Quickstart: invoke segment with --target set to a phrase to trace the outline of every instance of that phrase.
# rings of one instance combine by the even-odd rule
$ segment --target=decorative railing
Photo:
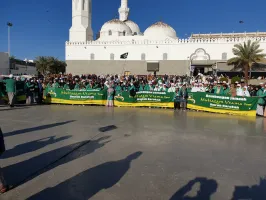
[[[74,46],[95,45],[161,45],[174,44],[172,45],[179,44],[187,44],[185,43],[192,44],[196,44],[201,43],[199,44],[220,43],[230,43],[228,44],[242,43],[248,40],[255,41],[266,42],[266,37],[247,37],[243,38],[221,38],[191,39],[176,39],[156,40],[146,40],[148,39],[140,40],[135,40],[133,39],[129,41],[121,41],[117,40],[109,41],[103,41],[95,40],[97,41],[77,42],[73,42],[67,41],[66,44],[68,46]]]

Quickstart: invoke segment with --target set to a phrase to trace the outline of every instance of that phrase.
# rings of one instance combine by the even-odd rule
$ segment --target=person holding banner
[[[257,110],[257,115],[262,116],[264,116],[265,102],[266,95],[266,91],[265,89],[266,85],[263,86],[261,85],[263,84],[259,84],[262,86],[259,90],[258,89],[257,96],[260,97],[258,101]]]
[[[115,86],[111,83],[112,84],[108,85],[107,96],[107,105],[105,106],[109,107],[113,107],[114,105],[114,97],[115,91],[113,87]]]
[[[174,99],[174,110],[178,109],[179,111],[180,109],[180,98],[179,93],[180,89],[178,88],[176,88]]]
[[[182,107],[185,112],[187,108],[188,91],[187,93],[187,90],[186,85],[184,84],[180,90],[179,92],[180,100],[181,107]]]

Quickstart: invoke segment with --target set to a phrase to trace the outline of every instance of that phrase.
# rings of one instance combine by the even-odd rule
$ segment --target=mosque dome
[[[125,22],[121,21],[118,19],[114,19],[105,23],[102,27],[100,32],[100,36],[132,36],[132,32],[130,28]]]
[[[176,32],[172,27],[165,23],[161,22],[157,22],[149,27],[145,30],[144,35],[145,36],[156,38],[169,37],[174,38],[176,39],[177,37]]]
[[[127,26],[129,26],[131,30],[133,35],[140,35],[141,33],[140,34],[140,29],[138,25],[134,22],[130,20],[125,20],[127,21],[123,21],[125,22]]]

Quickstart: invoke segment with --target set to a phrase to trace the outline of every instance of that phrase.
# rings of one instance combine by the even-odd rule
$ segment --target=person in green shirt
[[[258,90],[257,95],[257,96],[261,98],[258,99],[257,112],[256,110],[257,114],[257,115],[262,116],[264,116],[265,103],[266,91],[265,87],[263,83],[260,84],[261,88]]]
[[[74,88],[74,90],[79,90],[80,89],[80,85],[77,81]]]
[[[152,82],[149,82],[149,83],[145,85],[144,90],[145,91],[153,91],[153,89]]]
[[[29,81],[30,80],[27,80],[25,85],[26,95],[26,104],[28,105],[32,104],[33,100],[33,96],[34,88],[33,80]]]
[[[53,84],[52,85],[52,80],[50,80],[47,85],[46,87],[49,88],[51,88]]]
[[[230,95],[230,90],[227,84],[224,84],[223,87],[222,93],[221,94],[226,96]]]
[[[93,88],[92,82],[90,81],[86,86],[86,90],[92,90]]]
[[[53,84],[52,85],[53,88],[59,88],[60,86],[60,84],[59,84],[57,79],[55,79]]]
[[[121,83],[115,87],[115,92],[116,94],[120,94],[122,91]]]
[[[15,100],[16,88],[16,80],[13,79],[13,75],[11,73],[9,76],[9,79],[4,80],[1,82],[5,83],[7,95],[8,95],[9,103],[10,107],[14,107]]]
[[[263,97],[265,89],[264,90],[264,86],[262,82],[260,85],[261,87],[257,92],[256,96],[260,97],[262,97],[258,99],[258,105],[263,106],[265,106],[265,101]]]
[[[143,82],[140,82],[139,87],[139,91],[143,91],[144,89],[144,87]]]
[[[64,85],[63,89],[66,90],[70,90],[69,81],[67,81]]]

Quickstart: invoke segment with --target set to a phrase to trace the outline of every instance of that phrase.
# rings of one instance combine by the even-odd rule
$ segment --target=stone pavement
[[[196,200],[265,199],[266,182],[263,178],[266,174],[266,120],[259,118],[255,119],[243,117],[196,112],[182,112],[164,109],[130,108],[114,108],[79,106],[48,105],[46,106],[24,106],[11,109],[4,107],[0,107],[0,124],[5,137],[7,151],[1,156],[0,164],[9,183],[18,187],[5,194],[0,196],[0,200],[22,200],[26,199],[46,200],[50,199],[75,200],[177,200],[192,199]]]

